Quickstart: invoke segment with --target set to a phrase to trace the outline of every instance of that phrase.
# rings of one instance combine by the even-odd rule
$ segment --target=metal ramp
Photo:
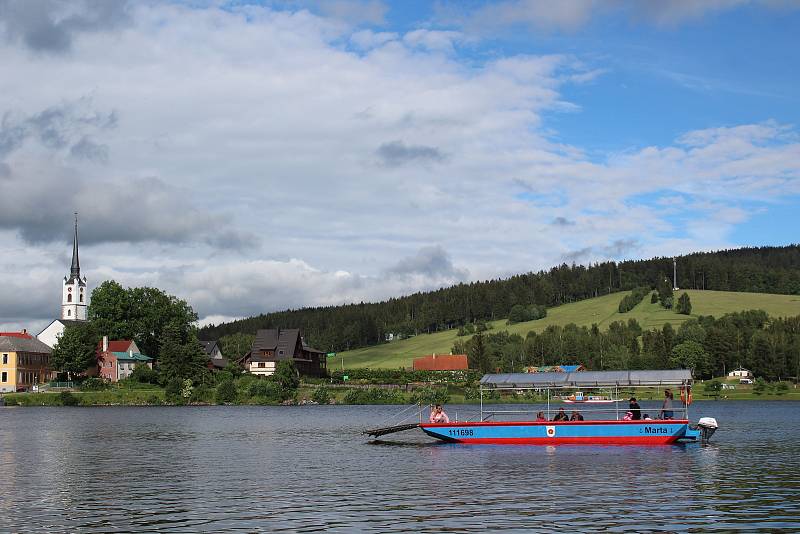
[[[419,427],[419,423],[410,423],[406,424],[402,424],[366,430],[362,433],[365,435],[376,437],[376,438],[382,436],[408,430],[414,429]]]

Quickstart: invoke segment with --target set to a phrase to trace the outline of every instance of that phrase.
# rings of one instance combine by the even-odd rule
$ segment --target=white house
[[[752,372],[741,367],[740,367],[728,373],[728,378],[752,378],[753,376]]]

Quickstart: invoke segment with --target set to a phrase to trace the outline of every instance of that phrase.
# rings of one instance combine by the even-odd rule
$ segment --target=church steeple
[[[77,212],[75,212],[74,233],[73,247],[71,268],[70,277],[73,279],[80,279],[80,268],[79,264],[78,243],[78,229],[77,224],[78,220],[77,216]]]
[[[69,279],[65,275],[63,284],[62,293],[61,320],[87,320],[87,305],[88,296],[86,278],[81,278],[80,272],[78,244],[77,211],[75,214],[72,259]]]

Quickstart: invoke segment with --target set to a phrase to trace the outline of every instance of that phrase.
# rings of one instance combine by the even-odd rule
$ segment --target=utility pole
[[[673,290],[677,290],[679,289],[677,285],[677,283],[676,258],[673,258]]]

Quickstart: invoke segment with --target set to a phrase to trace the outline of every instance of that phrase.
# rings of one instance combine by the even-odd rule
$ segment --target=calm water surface
[[[68,531],[79,532],[172,531],[176,532],[331,531],[373,531],[570,530],[574,531],[687,530],[800,530],[800,402],[695,402],[692,417],[714,415],[721,426],[710,446],[609,447],[464,446],[433,443],[418,430],[392,436],[393,443],[373,444],[359,434],[362,429],[389,418],[399,407],[312,406],[308,407],[192,407],[0,408],[0,532]],[[448,407],[451,415],[473,409]]]

